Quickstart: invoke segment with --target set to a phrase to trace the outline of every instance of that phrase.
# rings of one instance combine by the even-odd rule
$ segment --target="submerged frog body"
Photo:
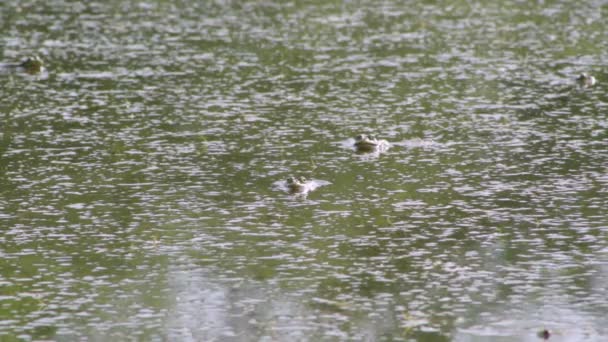
[[[380,152],[384,151],[389,148],[389,143],[385,140],[378,139],[372,135],[361,134],[355,137],[355,146],[358,152]]]
[[[592,86],[596,84],[596,78],[586,73],[582,73],[577,79],[577,83],[582,87],[587,88]]]
[[[0,64],[0,68],[5,69],[13,69],[26,72],[32,74],[40,73],[44,68],[44,64],[41,58],[37,56],[26,57],[21,63],[14,63]]]

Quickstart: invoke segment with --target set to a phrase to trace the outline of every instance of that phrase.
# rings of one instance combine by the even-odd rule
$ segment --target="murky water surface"
[[[608,337],[608,49],[608,6],[602,1],[408,2],[390,1],[206,2],[132,1],[83,2],[11,1],[0,5],[1,61],[9,64],[38,53],[46,63],[46,71],[33,75],[9,69],[0,74],[0,340],[267,341],[536,341],[538,332],[548,328],[554,341],[605,341]],[[385,153],[356,153],[353,137],[368,132],[392,143]],[[290,176],[304,176],[317,182],[314,192],[289,194],[283,181]],[[599,82],[591,88],[578,88],[574,79],[584,71],[593,74]]]

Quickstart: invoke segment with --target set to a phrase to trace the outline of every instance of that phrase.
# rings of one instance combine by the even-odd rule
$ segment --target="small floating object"
[[[551,335],[549,330],[545,329],[542,330],[538,332],[538,337],[543,338],[541,339],[547,340],[549,339]]]
[[[381,140],[372,135],[360,134],[355,137],[355,146],[359,152],[382,152],[388,149],[389,143],[385,140]]]
[[[586,88],[589,87],[590,87],[596,84],[596,78],[586,73],[582,73],[577,79],[577,83],[581,86]]]

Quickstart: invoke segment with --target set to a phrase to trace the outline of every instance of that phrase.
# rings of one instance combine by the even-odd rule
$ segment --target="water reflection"
[[[1,296],[0,339],[183,340],[414,340],[419,341],[538,340],[537,331],[549,329],[554,340],[600,340],[606,336],[605,259],[607,170],[605,74],[598,69],[605,57],[596,47],[605,45],[600,2],[573,6],[564,3],[426,4],[315,2],[108,3],[68,4],[53,1],[43,4],[7,3],[0,24],[6,33],[3,61],[39,53],[49,67],[45,75],[2,74],[0,143]],[[356,154],[352,137],[369,131],[390,142],[391,148],[383,153]],[[304,175],[323,186],[298,199],[286,193],[283,181],[290,175]],[[588,71],[599,80],[593,87],[576,87],[576,76]]]

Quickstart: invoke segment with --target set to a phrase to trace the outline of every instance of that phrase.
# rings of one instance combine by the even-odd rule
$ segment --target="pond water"
[[[538,341],[538,332],[548,328],[554,341],[605,341],[608,337],[608,62],[608,5],[603,1],[419,1],[139,1],[78,2],[9,0],[0,5],[0,62],[13,63],[36,53],[46,62],[41,74],[2,72],[0,80],[0,341],[117,341]],[[364,132],[389,141],[392,147],[382,153],[355,153],[353,137]],[[307,194],[289,194],[283,183],[289,176],[304,176],[322,185]],[[598,79],[594,87],[577,87],[575,80],[584,71]]]

